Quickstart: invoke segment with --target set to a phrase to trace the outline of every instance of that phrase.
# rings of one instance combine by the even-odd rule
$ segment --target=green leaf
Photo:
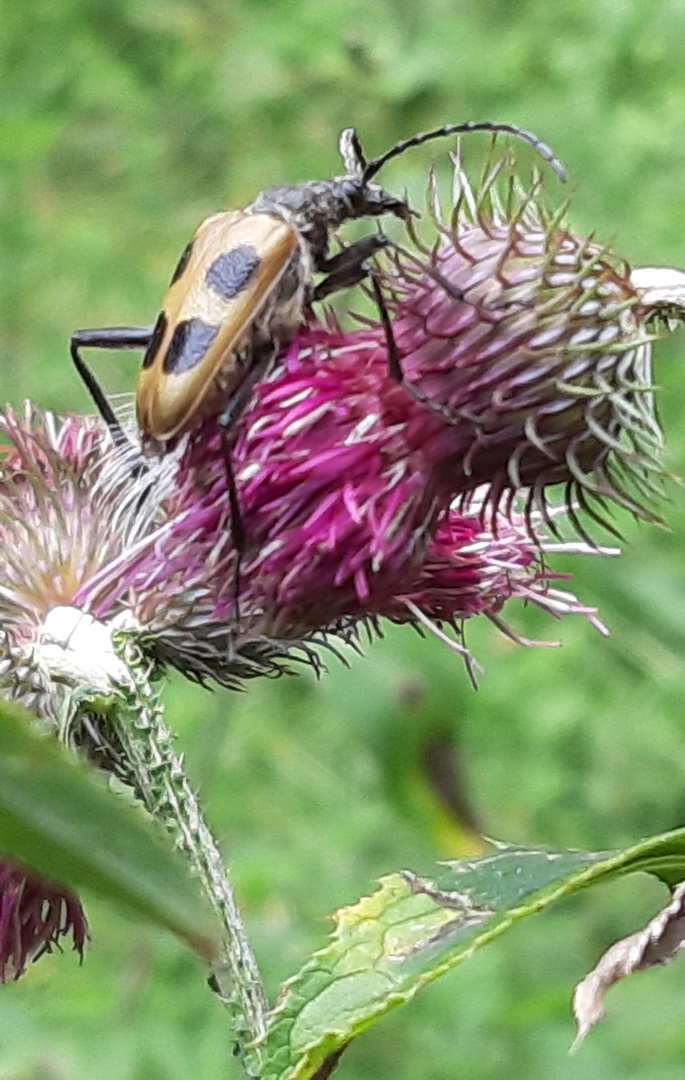
[[[326,1062],[322,1075],[336,1053],[378,1019],[409,1000],[425,985],[467,959],[474,951],[509,928],[516,921],[541,910],[583,888],[625,873],[646,870],[671,885],[685,876],[685,828],[640,842],[624,851],[604,853],[560,852],[496,844],[486,856],[448,864],[432,882],[405,871],[382,878],[377,893],[337,912],[333,938],[283,988],[279,1004],[271,1016],[265,1039],[263,1080],[307,1080]]]
[[[15,704],[0,700],[0,852],[30,869],[76,892],[85,888],[177,934],[206,959],[212,960],[221,931],[181,857],[173,851],[142,812],[108,789],[103,777],[69,753],[50,733],[38,730],[34,716]]]

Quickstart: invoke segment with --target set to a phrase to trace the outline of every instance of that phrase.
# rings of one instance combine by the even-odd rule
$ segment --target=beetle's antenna
[[[553,169],[561,181],[565,182],[568,177],[564,165],[549,145],[538,138],[534,133],[508,123],[468,121],[460,124],[446,125],[428,132],[420,133],[410,138],[397,143],[387,152],[365,163],[363,168],[362,181],[367,184],[388,161],[400,155],[409,149],[435,139],[455,134],[477,131],[501,132],[510,134],[520,138],[531,146]],[[347,132],[351,132],[359,146],[354,129],[347,129],[341,136],[341,152],[345,161],[342,145],[343,137]],[[354,169],[347,170],[354,174]]]

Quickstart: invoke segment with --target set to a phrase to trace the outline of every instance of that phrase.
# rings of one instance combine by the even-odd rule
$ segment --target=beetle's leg
[[[231,395],[218,417],[218,422],[222,428],[228,428],[236,421],[248,404],[255,384],[266,376],[281,348],[282,342],[271,339],[265,342],[251,345],[252,359],[248,370],[242,382]]]
[[[353,242],[345,247],[333,257],[321,260],[316,270],[327,275],[313,290],[312,301],[319,301],[334,292],[354,286],[364,280],[370,273],[369,259],[387,246],[390,241],[381,233],[375,233]]]
[[[245,553],[247,542],[247,533],[240,508],[234,470],[232,461],[229,437],[225,428],[221,426],[221,444],[224,461],[230,514],[232,539],[239,558]]]
[[[147,349],[152,335],[152,328],[135,328],[116,327],[112,328],[78,330],[70,338],[70,352],[72,360],[98,411],[110,430],[115,445],[130,445],[129,441],[122,429],[121,425],[97,380],[82,357],[79,350],[83,348],[92,348],[117,350],[124,349]]]
[[[231,448],[228,434],[225,428],[221,427],[221,443],[227,487],[231,528],[231,535],[235,552],[235,565],[233,577],[233,588],[234,620],[237,631],[240,626],[241,619],[240,602],[240,590],[242,561],[247,545],[247,534],[240,506],[231,454]]]
[[[379,314],[385,337],[388,361],[388,373],[396,381],[420,404],[440,416],[449,423],[454,424],[459,423],[459,417],[453,414],[446,406],[434,401],[406,379],[402,367],[402,363],[393,330],[392,324],[383,295],[377,271],[370,267],[369,276],[371,287]]]
[[[234,594],[235,620],[238,628],[240,624],[240,579],[242,559],[248,545],[248,536],[241,510],[233,466],[227,430],[237,419],[248,404],[255,383],[266,375],[274,360],[281,344],[270,340],[260,349],[256,344],[252,348],[252,362],[244,380],[228,400],[218,418],[221,434],[228,493],[232,537],[236,553],[234,581]]]
[[[320,264],[319,269],[327,272],[327,277],[313,290],[312,301],[320,300],[335,291],[353,286],[365,279],[369,279],[385,336],[388,356],[388,372],[393,379],[404,386],[417,401],[442,414],[443,408],[435,404],[420,391],[405,381],[399,353],[393,331],[392,324],[383,295],[378,273],[368,260],[379,251],[393,243],[381,233],[364,237],[348,246],[331,258]]]
[[[388,357],[388,374],[405,388],[415,400],[450,423],[455,424],[460,422],[460,418],[443,405],[433,400],[405,379],[400,355],[394,335],[392,324],[382,292],[379,273],[369,261],[378,252],[389,246],[396,246],[393,241],[380,232],[355,241],[330,258],[320,261],[316,269],[328,275],[313,289],[311,301],[318,301],[336,291],[353,286],[369,278],[385,337]],[[435,269],[424,268],[452,299],[463,299],[463,294]]]
[[[327,273],[327,277],[313,290],[312,301],[319,301],[334,292],[357,284],[366,278],[369,278],[386,339],[389,375],[399,383],[404,383],[402,368],[389,314],[383,296],[377,273],[368,259],[391,243],[382,233],[375,233],[354,242],[344,248],[334,256],[320,263],[317,269]]]
[[[387,309],[378,277],[374,269],[369,269],[369,277],[374,298],[379,314],[385,337],[388,360],[388,373],[397,382],[406,386],[399,353],[396,342],[389,313]]]

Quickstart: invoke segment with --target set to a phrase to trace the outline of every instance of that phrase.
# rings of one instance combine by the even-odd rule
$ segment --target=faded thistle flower
[[[63,423],[26,405],[22,416],[8,408],[0,418],[0,430],[7,441],[0,466],[0,693],[33,709],[55,731],[61,730],[68,693],[77,686],[110,690],[109,678],[121,670],[107,630],[71,605],[76,590],[103,564],[129,547],[148,524],[148,512],[135,504],[129,470],[122,454],[114,455],[108,434],[99,420],[70,418]],[[88,932],[81,904],[73,893],[0,855],[0,982],[21,977],[29,963],[58,947],[61,939],[71,937],[74,949],[82,956]],[[82,745],[85,751],[115,769],[119,753],[95,718],[84,711],[62,733],[73,746]]]
[[[73,895],[25,870],[7,859],[0,858],[0,982],[19,979],[30,963],[60,947],[60,939],[71,937],[74,950],[82,957],[88,931],[81,905]]]
[[[0,467],[0,692],[34,709],[54,726],[58,725],[60,704],[69,685],[105,687],[98,652],[100,644],[97,627],[66,614],[78,590],[102,566],[133,546],[149,529],[155,508],[141,502],[140,489],[131,477],[131,465],[124,454],[114,451],[107,431],[98,419],[73,417],[61,422],[26,405],[22,416],[8,408],[0,417],[0,432],[8,442]],[[78,646],[67,660],[60,642],[74,637]],[[70,680],[69,663],[78,666]],[[116,662],[112,653],[103,665]]]

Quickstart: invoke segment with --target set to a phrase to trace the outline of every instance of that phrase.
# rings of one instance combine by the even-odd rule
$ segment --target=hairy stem
[[[201,808],[184,772],[181,759],[173,750],[173,737],[164,722],[163,708],[150,682],[150,666],[131,634],[119,634],[115,642],[116,651],[127,666],[130,684],[118,687],[122,695],[110,717],[116,738],[120,742],[132,786],[150,814],[171,833],[177,847],[185,852],[224,928],[221,952],[212,969],[212,984],[230,1014],[236,1042],[236,1053],[241,1059],[249,1077],[260,1076],[259,1052],[255,1046],[265,1031],[267,1004],[255,957],[250,948],[231,885],[217,845],[203,818]]]

